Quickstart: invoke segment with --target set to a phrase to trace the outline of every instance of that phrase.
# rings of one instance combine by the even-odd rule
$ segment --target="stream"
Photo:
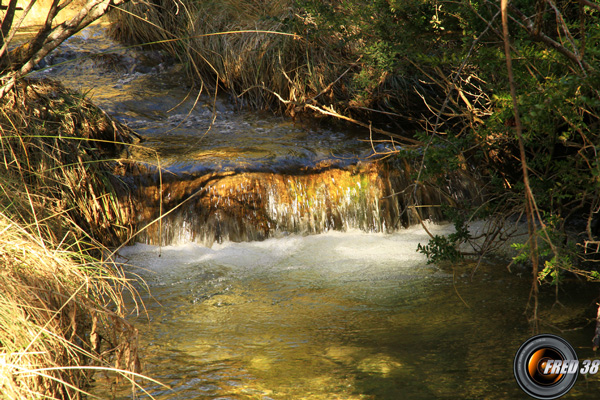
[[[509,272],[506,260],[439,266],[427,264],[424,256],[415,249],[430,238],[419,225],[389,232],[361,230],[347,226],[344,230],[323,229],[321,234],[286,231],[259,241],[198,241],[189,236],[161,246],[140,243],[121,249],[119,259],[136,284],[145,307],[130,317],[139,330],[143,373],[169,386],[165,388],[152,383],[141,382],[140,398],[171,399],[390,399],[527,399],[513,378],[513,358],[520,345],[531,336],[525,313],[531,284],[528,270],[513,266]],[[369,158],[374,150],[386,151],[385,145],[371,146],[355,133],[296,123],[265,113],[242,111],[226,98],[210,99],[202,96],[194,107],[196,92],[186,87],[180,65],[156,51],[122,48],[107,37],[107,24],[97,24],[74,36],[49,57],[34,75],[58,79],[69,87],[86,92],[93,102],[146,138],[145,143],[159,155],[161,167],[174,174],[196,174],[214,171],[247,171],[277,174],[327,163],[341,168]],[[591,349],[596,293],[580,289],[577,282],[565,282],[559,293],[560,304],[555,303],[554,288],[545,287],[541,295],[543,331],[560,334],[572,344],[581,359],[595,357]],[[98,373],[91,393],[101,398],[131,399],[130,387],[114,384],[112,377]],[[600,384],[596,376],[581,376],[567,398],[597,399]],[[433,234],[452,232],[451,226],[427,224]],[[155,163],[142,152],[134,155],[140,163]]]

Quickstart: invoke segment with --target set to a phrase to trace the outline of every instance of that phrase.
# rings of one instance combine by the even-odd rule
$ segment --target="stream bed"
[[[424,258],[414,249],[429,238],[422,228],[413,227],[394,234],[370,234],[358,231],[287,237],[256,242],[215,244],[212,248],[194,244],[159,248],[140,244],[126,248],[121,253],[130,273],[138,274],[149,287],[139,286],[147,311],[132,319],[139,329],[145,373],[170,386],[170,390],[149,383],[142,386],[157,399],[391,399],[525,399],[512,374],[513,357],[520,344],[531,335],[524,313],[531,284],[526,271],[515,269],[510,274],[503,263],[465,263],[442,268],[426,264]],[[561,305],[552,306],[555,297],[550,292],[542,294],[542,317],[556,326],[567,340],[575,347],[580,359],[594,357],[590,347],[593,328],[586,320],[594,306],[588,301],[594,294],[571,291],[560,296]],[[597,378],[581,376],[568,398],[595,399],[600,388]],[[109,382],[99,376],[95,394],[108,397]],[[113,394],[120,399],[130,398],[127,386]],[[449,226],[431,226],[433,232],[448,232]]]
[[[513,358],[519,346],[531,335],[525,314],[531,281],[528,270],[507,270],[505,261],[436,266],[427,264],[424,256],[416,251],[418,243],[426,244],[429,238],[421,227],[412,227],[387,234],[351,230],[310,235],[288,234],[255,242],[189,243],[161,247],[138,244],[120,250],[120,262],[135,281],[145,307],[130,319],[138,327],[144,373],[166,384],[169,389],[145,382],[137,393],[141,398],[172,399],[392,399],[526,399],[513,378]],[[356,134],[300,125],[262,113],[241,111],[221,98],[216,102],[203,97],[194,109],[195,93],[184,86],[178,64],[158,52],[123,49],[106,37],[106,25],[98,24],[73,37],[45,61],[45,68],[35,75],[60,79],[65,85],[88,93],[93,101],[146,138],[145,143],[159,154],[161,166],[174,173],[244,169],[250,171],[286,171],[332,161],[341,166],[369,158],[375,149],[371,143],[360,141]],[[591,350],[596,293],[579,289],[577,282],[566,282],[555,305],[554,288],[545,287],[541,296],[542,330],[562,335],[576,348],[580,359],[595,357]],[[130,388],[98,373],[92,393],[101,398],[131,399]],[[598,378],[581,376],[567,398],[596,399],[600,388]],[[433,233],[448,232],[449,226],[429,225]],[[139,162],[156,162],[139,153]]]

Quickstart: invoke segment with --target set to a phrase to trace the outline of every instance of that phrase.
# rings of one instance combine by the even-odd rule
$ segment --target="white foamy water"
[[[282,238],[273,238],[262,241],[234,243],[226,242],[208,247],[193,243],[160,247],[141,244],[125,247],[119,253],[127,263],[142,267],[153,274],[174,273],[178,270],[201,264],[226,266],[240,272],[266,272],[273,269],[279,270],[311,268],[320,270],[324,273],[349,276],[359,273],[361,277],[374,276],[380,277],[386,273],[396,273],[405,269],[426,265],[426,257],[416,251],[418,243],[426,245],[430,238],[421,226],[414,226],[392,234],[381,234],[367,233],[357,230],[346,232],[332,231],[323,234],[306,236],[292,235]],[[434,234],[448,233],[454,231],[451,225],[429,225],[428,229]]]
[[[507,272],[506,264],[466,263],[442,266],[427,265],[425,256],[416,251],[418,244],[427,244],[429,236],[419,225],[390,234],[377,234],[358,231],[336,232],[305,236],[293,235],[256,242],[226,242],[208,247],[196,244],[159,247],[139,244],[122,249],[120,253],[128,271],[146,280],[139,288],[148,313],[132,319],[140,331],[140,348],[146,374],[168,385],[169,390],[149,383],[143,387],[157,399],[297,400],[364,399],[398,400],[465,399],[483,398],[497,400],[523,396],[511,374],[514,352],[530,333],[524,314],[531,282]],[[590,336],[581,330],[565,331],[566,338],[579,349],[589,345]],[[590,301],[584,295],[581,299],[560,298],[572,314]],[[92,392],[102,398],[113,396],[110,384],[99,381]],[[432,234],[446,234],[454,230],[451,225],[427,225]],[[119,399],[132,398],[127,388],[120,388],[114,396]],[[540,302],[553,303],[554,295]]]

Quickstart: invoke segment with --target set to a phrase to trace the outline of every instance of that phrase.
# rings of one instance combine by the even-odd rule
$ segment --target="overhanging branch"
[[[59,0],[54,0],[48,12],[45,23],[36,36],[34,40],[16,48],[9,53],[4,55],[0,60],[0,71],[3,71],[4,83],[0,90],[0,97],[3,97],[6,92],[12,88],[17,79],[30,73],[34,68],[36,64],[68,38],[83,29],[106,13],[110,8],[114,8],[124,4],[130,0],[89,0],[73,18],[53,27],[52,24],[58,12],[64,7],[65,3],[59,5]]]

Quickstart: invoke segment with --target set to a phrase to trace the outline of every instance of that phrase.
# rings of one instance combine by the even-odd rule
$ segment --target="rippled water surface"
[[[426,242],[427,235],[419,228],[411,228],[392,235],[367,234],[359,232],[333,233],[303,237],[294,236],[251,243],[224,243],[210,248],[194,245],[161,248],[139,245],[124,249],[122,254],[132,266],[127,268],[145,279],[153,297],[144,294],[148,315],[134,319],[140,330],[145,373],[170,386],[170,391],[150,384],[143,387],[158,399],[500,399],[527,398],[516,385],[512,373],[513,356],[522,342],[530,336],[524,313],[530,281],[508,272],[504,265],[482,264],[472,276],[474,263],[439,268],[427,265],[415,249],[418,242]],[[553,299],[548,293],[543,306],[545,317],[562,329],[581,357],[591,357],[590,342],[593,328],[586,326],[584,311],[590,307],[589,298],[560,297],[564,306],[550,309]],[[600,389],[597,380],[581,378],[569,396],[585,399]],[[100,379],[98,393],[105,393]]]
[[[326,160],[341,165],[347,165],[372,154],[374,148],[370,143],[362,141],[354,134],[294,123],[287,119],[270,114],[245,111],[233,104],[238,100],[219,96],[213,98],[204,94],[198,97],[198,90],[187,86],[184,69],[166,54],[142,48],[126,48],[108,38],[109,24],[97,24],[72,37],[44,60],[42,69],[35,75],[58,79],[67,86],[81,91],[117,119],[133,128],[145,137],[145,145],[157,151],[133,154],[141,160],[156,164],[155,153],[161,157],[161,166],[175,172],[185,171],[242,169],[249,170],[279,170],[315,165]],[[385,145],[375,145],[379,151],[385,151]]]
[[[212,248],[195,245],[158,247],[135,245],[120,252],[128,272],[146,281],[138,284],[147,312],[131,319],[139,329],[144,373],[168,385],[169,389],[143,382],[144,389],[157,399],[503,399],[527,399],[514,382],[512,366],[515,351],[531,335],[524,313],[531,283],[527,271],[507,271],[504,263],[475,265],[469,263],[441,268],[429,265],[416,250],[417,243],[426,243],[429,237],[418,227],[388,235],[356,232],[334,232],[311,236],[291,236],[259,242],[215,244]],[[220,99],[216,104],[202,98],[193,110],[195,94],[181,83],[181,70],[169,59],[157,53],[123,49],[106,37],[106,27],[100,24],[72,38],[46,61],[48,68],[36,74],[60,79],[68,86],[90,93],[93,101],[146,136],[146,143],[162,157],[162,165],[174,171],[239,168],[276,170],[313,165],[332,159],[343,165],[368,156],[373,148],[350,134],[310,128],[264,114],[242,112]],[[559,333],[571,342],[581,358],[596,358],[590,349],[596,293],[589,293],[568,282],[559,291],[560,304],[556,303],[553,288],[543,290],[541,311],[544,332]],[[99,374],[92,392],[102,398],[132,398],[126,387],[116,386]],[[581,377],[567,398],[597,399],[600,388],[596,377]],[[153,162],[146,154],[138,154],[142,161]]]

